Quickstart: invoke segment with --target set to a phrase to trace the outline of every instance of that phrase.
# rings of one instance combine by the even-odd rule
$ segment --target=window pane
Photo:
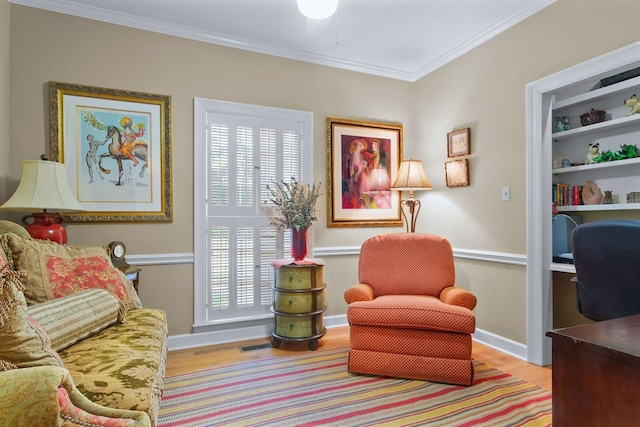
[[[211,250],[210,271],[211,308],[215,310],[220,310],[229,308],[229,289],[230,284],[229,265],[229,229],[225,227],[216,227],[211,229],[210,250]]]
[[[254,250],[254,245],[253,228],[237,228],[237,253],[236,264],[237,278],[236,283],[237,307],[242,308],[252,307],[254,304]]]
[[[277,149],[276,144],[276,132],[274,129],[260,128],[260,202],[263,203],[268,200],[267,185],[272,185],[276,180],[277,159],[276,152]]]
[[[293,177],[300,179],[300,158],[301,154],[299,134],[291,131],[283,131],[283,176],[286,181]]]
[[[209,172],[210,204],[225,206],[229,204],[229,175],[228,171],[229,155],[229,135],[227,126],[218,124],[215,124],[210,126],[210,149]]]
[[[271,306],[273,299],[272,289],[275,279],[275,274],[273,265],[273,261],[279,258],[277,251],[277,228],[274,226],[261,226],[260,253],[260,304],[263,306]]]
[[[238,206],[253,206],[253,189],[254,185],[253,174],[253,129],[248,127],[238,127],[236,138],[236,163],[237,167],[236,178],[236,202]]]

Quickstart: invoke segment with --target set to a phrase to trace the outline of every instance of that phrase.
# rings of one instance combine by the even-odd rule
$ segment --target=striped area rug
[[[477,361],[474,362],[475,375],[472,387],[455,386],[419,381],[352,375],[347,372],[347,349],[336,349],[253,361],[181,375],[167,377],[160,412],[159,427],[182,426],[460,426],[551,426],[551,393],[545,390]]]

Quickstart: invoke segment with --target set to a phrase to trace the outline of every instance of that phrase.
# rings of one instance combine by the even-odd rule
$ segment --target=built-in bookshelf
[[[627,115],[631,110],[624,101],[636,93],[640,98],[640,77],[636,71],[640,66],[640,41],[527,84],[527,311],[527,361],[539,364],[549,364],[551,357],[551,344],[544,334],[553,328],[553,272],[575,274],[573,265],[553,262],[552,247],[553,201],[558,212],[581,217],[582,222],[612,218],[627,218],[640,219],[640,204],[633,193],[640,193],[640,157],[601,163],[587,164],[587,151],[590,144],[598,144],[600,153],[609,150],[616,152],[624,145],[640,145],[640,114]],[[595,183],[602,192],[611,191],[611,204],[584,204],[584,200],[575,199],[573,191],[580,191],[588,181]],[[592,109],[606,111],[603,122],[583,126],[579,117]],[[562,203],[558,203],[558,187],[566,192]],[[631,71],[623,80],[611,77]],[[569,280],[563,280],[562,287],[571,284]]]
[[[640,210],[640,203],[634,201],[633,194],[640,193],[640,158],[635,158],[597,163],[585,164],[587,151],[591,145],[598,144],[600,153],[607,151],[618,152],[622,145],[638,145],[640,141],[640,114],[629,115],[631,109],[625,105],[625,100],[635,94],[640,95],[640,77],[628,79],[604,87],[596,75],[591,89],[585,90],[584,84],[575,89],[584,91],[559,100],[557,96],[552,105],[553,124],[559,117],[568,117],[570,129],[551,133],[552,143],[552,199],[560,212],[579,212],[617,210]],[[612,203],[604,204],[586,204],[581,196],[584,184],[589,181],[594,182],[601,192],[608,191],[612,192]],[[591,109],[606,111],[604,122],[583,126],[579,117]]]

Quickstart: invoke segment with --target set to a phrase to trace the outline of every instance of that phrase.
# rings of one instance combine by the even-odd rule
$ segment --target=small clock
[[[123,242],[115,241],[108,244],[108,248],[110,252],[111,259],[114,266],[122,271],[126,271],[130,266],[125,259],[126,251],[126,247]]]

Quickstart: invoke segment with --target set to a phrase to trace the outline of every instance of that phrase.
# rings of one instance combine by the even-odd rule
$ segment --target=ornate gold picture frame
[[[171,165],[171,100],[169,96],[56,82],[49,82],[50,122],[50,138],[51,159],[66,164],[69,181],[77,199],[88,211],[63,214],[67,222],[172,222]]]
[[[394,181],[402,158],[403,140],[403,128],[401,124],[362,121],[329,117],[327,123],[327,227],[356,227],[403,226],[400,208],[400,194],[396,191],[391,191],[391,185]]]

